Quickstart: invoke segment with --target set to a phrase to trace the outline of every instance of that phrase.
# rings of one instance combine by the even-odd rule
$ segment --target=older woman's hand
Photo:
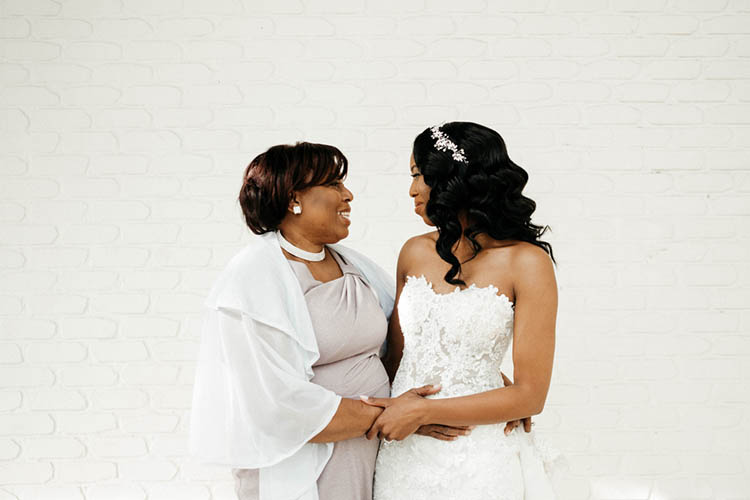
[[[385,408],[365,435],[368,440],[377,437],[388,440],[402,440],[414,433],[427,422],[422,422],[423,414],[424,397],[439,392],[441,386],[426,385],[421,387],[411,389],[395,398],[372,398],[361,396],[362,401],[370,405]]]

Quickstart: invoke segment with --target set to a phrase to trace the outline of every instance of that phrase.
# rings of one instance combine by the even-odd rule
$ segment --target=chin
[[[433,227],[436,225],[426,216],[426,215],[422,215],[423,222],[427,225]]]

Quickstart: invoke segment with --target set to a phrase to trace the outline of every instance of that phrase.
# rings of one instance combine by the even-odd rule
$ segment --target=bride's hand
[[[439,440],[450,441],[454,441],[459,437],[469,435],[476,426],[459,426],[457,427],[445,426],[437,424],[427,424],[419,427],[414,433],[417,434],[431,437]]]
[[[425,385],[421,387],[411,389],[395,398],[374,398],[361,396],[362,401],[370,405],[384,408],[384,410],[365,435],[368,440],[377,437],[388,440],[403,440],[425,424],[422,420],[424,400],[424,396],[434,394],[440,391],[440,386]]]
[[[531,431],[532,423],[531,417],[527,417],[520,420],[515,420],[507,422],[505,427],[504,432],[506,436],[510,434],[517,426],[523,423],[524,429],[527,433]],[[513,385],[512,381],[503,373],[501,371],[501,375],[503,379],[504,386],[508,386]]]

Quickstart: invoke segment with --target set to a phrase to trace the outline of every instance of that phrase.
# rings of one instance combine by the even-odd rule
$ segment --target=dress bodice
[[[413,387],[429,384],[442,384],[442,390],[434,397],[451,397],[472,394],[503,386],[500,365],[512,339],[514,311],[513,304],[504,294],[498,295],[498,289],[492,285],[480,288],[475,285],[446,294],[435,293],[430,283],[423,277],[409,276],[402,291],[398,307],[399,318],[404,339],[404,354],[393,384],[392,394],[396,396]]]

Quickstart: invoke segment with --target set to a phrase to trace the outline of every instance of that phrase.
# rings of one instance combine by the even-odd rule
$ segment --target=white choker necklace
[[[280,231],[277,231],[277,236],[280,246],[290,254],[301,259],[314,262],[319,262],[325,259],[325,247],[319,252],[309,252],[301,249],[294,245],[284,238]]]

